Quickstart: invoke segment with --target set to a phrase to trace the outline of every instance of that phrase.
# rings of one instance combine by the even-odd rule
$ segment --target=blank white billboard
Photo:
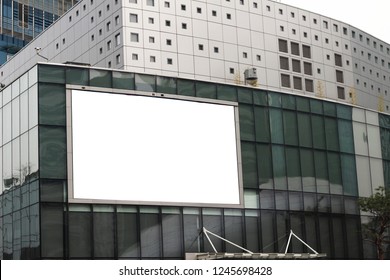
[[[70,201],[76,202],[119,203],[128,203],[154,205],[202,205],[206,204],[240,206],[242,202],[241,184],[240,157],[237,135],[237,106],[231,105],[199,102],[162,97],[158,97],[87,91],[71,90],[71,155],[69,168],[71,172],[69,177],[70,189]]]

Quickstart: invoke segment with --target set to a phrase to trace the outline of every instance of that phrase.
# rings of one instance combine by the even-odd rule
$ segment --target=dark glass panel
[[[89,83],[89,73],[88,69],[76,68],[70,67],[66,69],[66,84],[84,85],[88,85]]]
[[[223,235],[222,230],[222,215],[221,210],[217,209],[203,209],[203,226],[208,230],[212,232],[217,235],[221,236]],[[224,242],[222,240],[210,235],[209,236],[209,237],[215,248],[218,252],[223,251]],[[208,238],[204,238],[204,252],[212,252],[214,251],[210,243],[207,239]]]
[[[288,193],[283,191],[275,191],[275,209],[280,210],[288,210]]]
[[[325,118],[325,129],[326,139],[327,149],[330,150],[335,151],[339,151],[338,132],[337,120],[332,118]]]
[[[12,214],[8,214],[8,215],[3,216],[3,236],[2,234],[3,242],[3,256],[4,260],[9,260],[13,259],[13,233]]]
[[[182,230],[180,210],[173,209],[176,211],[172,211],[171,210],[172,214],[162,214],[162,223],[163,245],[163,256],[166,257],[178,257],[176,258],[182,257],[182,236],[181,234]]]
[[[254,101],[253,100],[254,98],[252,94],[252,90],[244,88],[238,87],[237,90],[237,94],[238,102],[243,103],[249,104],[253,104]],[[260,93],[259,91],[258,93]]]
[[[312,136],[311,123],[311,119],[309,114],[299,113],[297,115],[298,128],[299,144],[299,145],[305,147],[312,147]]]
[[[38,180],[32,182],[28,185],[30,185],[29,190],[29,198],[30,204],[33,204],[39,202],[39,187]]]
[[[41,209],[41,242],[42,258],[63,258],[64,254],[63,248],[64,244],[63,233],[64,228],[63,215],[63,208],[62,204],[58,205],[50,205],[42,204]]]
[[[289,218],[287,212],[283,211],[279,211],[281,212],[276,212],[276,222],[277,236],[278,252],[282,252],[284,250],[287,243],[289,234],[288,223]]]
[[[280,189],[287,190],[286,164],[285,160],[284,147],[282,146],[273,145],[272,148],[273,171],[274,177],[274,183],[275,189]]]
[[[313,147],[316,148],[321,149],[325,149],[326,145],[325,137],[325,127],[324,120],[322,116],[317,116],[313,115],[311,121],[312,119],[312,127],[313,143]]]
[[[262,246],[262,250],[260,250],[260,252],[267,253],[272,253],[276,252],[275,231],[274,233],[275,227],[274,223],[275,221],[274,212],[268,211],[261,211],[261,228]]]
[[[329,152],[328,155],[328,167],[329,173],[330,193],[333,194],[342,194],[343,192],[342,186],[341,167],[340,157],[338,153],[333,153]]]
[[[66,98],[65,89],[64,85],[43,84],[39,84],[39,124],[60,125],[66,125]]]
[[[191,80],[186,80],[178,79],[177,82],[177,90],[179,95],[190,96],[195,96],[195,82]]]
[[[40,252],[40,220],[39,205],[38,203],[29,207],[30,208],[29,213],[30,211],[30,258],[33,259],[38,259],[41,257]]]
[[[112,84],[111,71],[101,70],[94,69],[90,69],[90,86],[101,87],[111,88],[112,86]]]
[[[47,65],[39,65],[38,70],[38,81],[41,82],[58,83],[65,84],[65,69],[64,67]]]
[[[247,188],[258,188],[257,179],[257,175],[256,154],[256,150],[255,145],[250,143],[244,142],[242,142],[241,145],[242,160],[243,178],[244,187]]]
[[[269,116],[269,113],[268,108],[255,106],[254,109],[255,127],[256,141],[265,142],[269,143],[270,139]]]
[[[275,209],[275,201],[274,197],[275,193],[274,191],[266,190],[260,190],[259,194],[260,198],[260,208],[263,209]]]
[[[225,210],[224,217],[225,238],[230,241],[242,247],[244,247],[243,240],[243,222],[242,211],[240,210]],[[232,245],[228,243],[226,243],[226,252],[235,252],[239,253],[243,251],[237,247]]]
[[[302,193],[300,192],[289,192],[289,209],[291,210],[298,211],[302,211],[303,209],[303,200]]]
[[[253,252],[259,252],[260,245],[259,242],[260,235],[259,228],[259,215],[258,211],[249,210],[245,210],[245,226],[246,244],[245,248]]]
[[[317,114],[323,114],[323,102],[319,100],[314,99],[310,99],[310,108],[312,113]]]
[[[322,193],[329,193],[329,177],[328,179],[327,157],[326,153],[321,151],[315,151],[314,154],[315,171],[316,177],[317,192]]]
[[[40,180],[40,201],[43,202],[63,202],[64,200],[64,194],[66,185],[66,181],[60,180],[42,180],[44,179]]]
[[[140,213],[141,247],[141,258],[161,258],[161,225],[159,222],[159,218],[157,213]]]
[[[378,115],[379,117],[379,123],[380,127],[390,129],[390,116],[384,114],[380,114]]]
[[[341,154],[341,166],[343,182],[344,194],[347,195],[358,196],[358,191],[357,178],[356,167],[355,156],[353,155]]]
[[[272,143],[284,144],[283,127],[283,123],[282,110],[272,108],[269,112],[270,116],[270,127],[271,137]]]
[[[352,120],[352,107],[344,105],[338,104],[337,105],[337,117],[340,118],[348,120]]]
[[[359,213],[359,208],[357,199],[353,197],[344,197],[345,213],[348,214],[358,215]]]
[[[200,220],[199,209],[193,208],[187,208],[189,209],[184,208],[183,211],[184,240],[185,246],[185,252],[200,252],[201,250],[201,245],[199,235],[199,233],[201,230]]]
[[[319,253],[326,253],[328,258],[332,258],[333,256],[331,248],[331,243],[330,239],[331,235],[329,223],[329,219],[328,217],[320,216],[319,219],[319,232],[320,236],[321,252]]]
[[[114,223],[113,216],[114,218],[114,213],[93,212],[93,241],[94,247],[93,251],[94,253],[94,257],[99,258],[114,258]]]
[[[304,223],[302,214],[291,214],[290,217],[291,230],[299,237],[302,239],[303,237],[303,233],[302,228]],[[305,252],[307,247],[301,242],[300,241],[293,237],[292,237],[290,246],[289,247],[289,252],[296,253],[300,253]],[[312,253],[314,252],[309,252]]]
[[[353,154],[354,152],[354,139],[352,121],[338,120],[338,134],[339,138],[340,152],[350,153]]]
[[[236,87],[232,86],[224,85],[217,85],[217,91],[218,99],[230,101],[237,101],[237,91]]]
[[[156,77],[152,75],[139,74],[135,74],[135,89],[139,91],[154,92],[156,91]]]
[[[334,257],[337,259],[344,259],[345,257],[345,252],[344,248],[345,242],[344,232],[343,230],[344,222],[342,218],[336,217],[332,217],[333,235],[334,253]]]
[[[12,219],[13,219],[12,224],[12,228],[13,234],[12,232],[13,242],[13,259],[15,260],[19,260],[21,257],[21,212],[19,211],[14,211],[12,215]]]
[[[333,195],[332,197],[331,195],[331,207],[332,213],[344,213],[343,196],[337,196]]]
[[[390,130],[388,129],[381,128],[380,131],[381,142],[382,158],[386,160],[390,160],[390,145],[387,144],[390,143]]]
[[[69,222],[69,258],[92,258],[92,250],[91,246],[92,240],[91,217],[91,213],[87,212],[68,212]]]
[[[287,173],[288,189],[290,190],[294,190],[298,191],[302,190],[302,186],[301,175],[299,149],[295,148],[286,147],[286,161]]]
[[[268,106],[268,93],[265,91],[259,90],[255,90],[253,93],[253,102],[255,105]]]
[[[134,90],[135,86],[135,82],[134,73],[118,72],[114,72],[116,71],[112,72],[113,86],[113,88],[122,89]]]
[[[39,131],[40,133],[40,174],[41,178],[54,179],[65,179],[67,174],[66,173],[66,129],[61,127],[49,127],[41,126]]]
[[[29,251],[30,245],[30,216],[29,207],[28,207],[21,209],[21,259],[29,259],[30,257]]]
[[[120,213],[118,209],[117,218],[117,234],[118,258],[130,258],[134,257],[135,258],[139,257],[139,246],[137,230],[139,228],[137,224],[137,214],[129,212],[121,212]]]
[[[217,97],[216,89],[216,85],[212,83],[200,82],[196,82],[196,95],[197,97],[206,98],[216,99]]]
[[[309,101],[310,99],[303,97],[296,97],[296,106],[298,111],[309,112],[310,112],[310,105]]]
[[[306,193],[304,193],[304,210],[307,211],[318,211],[317,204],[316,194]]]
[[[324,102],[323,105],[324,111],[324,115],[335,117],[337,116],[336,104],[334,103],[328,102]]]
[[[283,94],[282,97],[282,104],[283,108],[288,109],[295,110],[296,108],[296,101],[295,96],[287,94]]]
[[[330,197],[329,195],[321,194],[317,194],[317,203],[318,211],[321,212],[330,212]]]
[[[282,95],[280,93],[270,92],[268,94],[268,105],[272,107],[282,108]]]
[[[255,139],[254,130],[255,132],[255,127],[253,111],[253,107],[248,105],[240,105],[239,108],[240,131],[240,136],[241,140],[247,140],[254,141]]]
[[[359,216],[355,216],[357,217],[347,217],[345,222],[346,228],[346,236],[348,252],[348,259],[360,259],[362,258],[361,253],[361,244],[360,239],[361,241],[360,234],[361,230]]]
[[[258,144],[257,147],[257,164],[258,178],[259,188],[262,189],[272,189],[273,187],[273,176],[272,165],[271,146],[266,144]]]
[[[160,93],[175,94],[177,93],[177,87],[176,78],[168,77],[157,77],[157,89],[156,91]]]
[[[316,224],[316,217],[314,216],[309,215],[305,214],[304,221],[305,231],[306,237],[305,242],[311,247],[318,252],[321,253],[317,243],[317,234],[318,230]],[[307,248],[303,251],[306,252],[312,253],[312,251]]]
[[[295,112],[293,111],[283,111],[284,136],[285,144],[290,145],[298,145],[298,136],[297,121],[297,117]]]

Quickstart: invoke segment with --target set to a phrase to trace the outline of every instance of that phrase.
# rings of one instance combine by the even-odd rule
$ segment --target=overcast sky
[[[390,18],[389,14],[390,10],[390,0],[372,0],[368,1],[358,0],[275,0],[279,2],[304,9],[330,17],[344,22],[362,30],[390,44]]]

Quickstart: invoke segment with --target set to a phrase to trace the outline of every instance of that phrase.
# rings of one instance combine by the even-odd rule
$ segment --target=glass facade
[[[35,1],[7,0],[0,0],[0,8],[1,13],[0,20],[0,65],[17,52],[27,43],[48,27],[60,16],[74,5],[79,0],[49,0]]]
[[[377,186],[384,185],[390,189],[390,116],[327,101],[237,86],[117,71],[67,66],[39,64],[2,91],[0,122],[2,133],[0,156],[2,185],[1,194],[1,258],[9,259],[183,259],[186,252],[204,252],[213,251],[206,238],[200,234],[203,227],[255,252],[284,252],[290,229],[320,253],[326,253],[329,259],[354,259],[373,258],[372,248],[361,239],[361,224],[368,218],[360,215],[357,203],[358,196],[369,196]],[[245,204],[244,209],[127,205],[72,204],[67,202],[66,84],[174,94],[238,102]],[[211,237],[218,251],[236,252],[237,248]],[[307,248],[295,240],[289,250],[296,253],[307,252]]]

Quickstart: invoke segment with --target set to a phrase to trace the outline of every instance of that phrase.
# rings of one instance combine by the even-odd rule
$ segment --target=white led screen
[[[205,204],[241,206],[241,177],[238,148],[236,110],[236,106],[157,97],[73,90],[71,96],[71,139],[72,153],[70,169],[72,173],[70,177],[70,201],[76,202],[89,200],[97,202],[102,201],[125,203],[165,205]]]

